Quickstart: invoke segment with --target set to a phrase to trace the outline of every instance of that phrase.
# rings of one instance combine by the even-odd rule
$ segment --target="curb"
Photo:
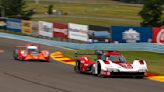
[[[71,59],[66,57],[60,52],[55,52],[50,55],[52,59],[58,61],[62,63],[71,65],[75,66],[75,61]]]
[[[163,82],[164,84],[164,76],[150,76],[152,77],[147,77],[147,79],[156,81],[161,82]]]

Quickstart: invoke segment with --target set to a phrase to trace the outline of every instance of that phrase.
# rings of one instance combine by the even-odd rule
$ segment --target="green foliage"
[[[0,1],[1,11],[3,10],[4,12],[4,16],[6,17],[13,18],[26,19],[30,19],[31,17],[34,13],[32,9],[30,10],[25,10],[26,6],[26,2],[23,0],[2,0]]]
[[[141,16],[143,20],[141,23],[141,26],[145,26],[156,27],[160,27],[164,25],[164,20],[163,22],[162,16],[163,12],[162,14],[163,6],[162,8],[163,2],[163,0],[145,0],[143,8],[139,13],[140,17]]]
[[[48,11],[46,12],[50,15],[53,14],[53,5],[49,5],[48,7]]]

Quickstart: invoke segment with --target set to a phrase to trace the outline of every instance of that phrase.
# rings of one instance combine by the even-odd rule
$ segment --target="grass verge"
[[[106,5],[99,3],[101,4],[93,4],[77,3],[63,3],[53,2],[55,3],[50,3],[54,5],[54,9],[57,10],[63,11],[64,12],[68,14],[69,15],[75,15],[80,16],[78,15],[89,16],[99,17],[116,18],[120,18],[131,19],[138,20],[141,18],[138,16],[138,12],[141,10],[142,7],[140,6],[136,6],[122,5],[115,3],[116,4],[110,3],[104,4]],[[28,6],[31,8],[35,8],[37,13],[43,13],[47,12],[48,8],[47,8],[49,4],[37,4],[37,5],[33,3],[28,3]]]
[[[118,25],[133,26],[139,26],[139,21],[140,23],[141,19],[138,15],[138,13],[141,9],[142,7],[140,6],[126,5],[118,3],[108,3],[104,4],[100,3],[94,4],[88,3],[66,3],[52,2],[49,4],[53,4],[54,6],[53,10],[61,11],[65,14],[69,16],[76,16],[73,18],[59,17],[49,18],[51,17],[40,18],[42,17],[34,18],[32,19],[35,20],[42,20],[52,22],[58,22],[67,23],[72,22],[82,24],[88,24],[104,26]],[[27,8],[35,8],[36,13],[40,14],[44,14],[47,12],[49,3],[41,3],[39,4],[31,3],[29,2],[27,6]],[[96,17],[99,18],[113,18],[116,20],[106,20],[96,19]],[[75,18],[77,15],[77,17],[80,16],[93,17],[95,18]],[[133,20],[137,22],[126,21],[122,21],[121,19]]]
[[[107,27],[110,26],[116,25],[119,26],[139,26],[139,22],[131,22],[121,21],[107,20],[99,20],[91,19],[83,18],[85,19],[79,18],[71,18],[57,17],[52,17],[54,18],[51,17],[49,18],[35,18],[32,20],[37,21],[45,21],[54,22],[69,23],[75,23],[88,25],[92,25],[107,26]]]

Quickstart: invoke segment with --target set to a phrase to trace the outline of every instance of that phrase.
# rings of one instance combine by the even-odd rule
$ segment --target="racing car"
[[[39,46],[36,46],[30,43],[30,44],[25,45],[27,46],[16,46],[13,52],[13,56],[15,60],[21,60],[22,61],[27,60],[31,60],[36,61],[34,60],[39,61],[47,61],[48,63],[49,59],[49,51],[48,50],[44,50],[40,51]]]
[[[84,55],[78,57],[77,58],[75,62],[76,62],[74,69],[76,72],[81,73],[87,73],[99,76],[100,77],[105,77],[122,76],[128,76],[138,78],[142,78],[147,75],[147,71],[148,71],[146,62],[143,60],[135,59],[132,64],[127,62],[125,58],[121,53],[122,52],[116,51],[108,51],[104,52],[99,51],[99,52],[96,51],[98,59],[94,62],[90,59],[88,57],[84,56],[85,55],[84,53],[80,54],[81,53],[76,53],[77,57],[78,55]],[[87,53],[86,55],[88,55]]]

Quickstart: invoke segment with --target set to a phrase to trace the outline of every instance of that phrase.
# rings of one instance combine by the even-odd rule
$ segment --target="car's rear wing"
[[[25,50],[26,48],[26,46],[15,46],[14,49],[17,50]]]
[[[15,48],[26,48],[28,46],[15,46]]]
[[[103,54],[104,53],[103,50],[92,50],[89,52],[90,51],[86,52],[82,52],[76,51],[75,53],[75,57],[77,57],[81,55],[96,55],[97,57]]]
[[[26,49],[28,45],[29,46],[35,46],[39,48],[37,49],[40,49],[40,45],[35,45],[32,43],[30,43],[24,46],[15,46],[15,49]]]
[[[120,51],[108,50],[91,50],[91,52],[82,52],[76,51],[75,54],[78,55],[101,55],[106,52],[118,52]],[[83,51],[83,50],[82,49],[82,51]]]

